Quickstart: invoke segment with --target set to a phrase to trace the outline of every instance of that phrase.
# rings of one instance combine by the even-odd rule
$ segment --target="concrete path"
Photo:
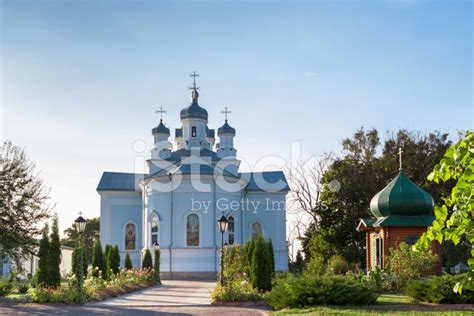
[[[210,293],[215,286],[215,282],[195,281],[163,281],[163,285],[153,287],[140,291],[113,298],[100,302],[80,306],[56,304],[36,304],[0,305],[0,315],[61,315],[65,314],[73,316],[80,315],[158,315],[257,315],[268,315],[267,309],[257,307],[221,306],[214,306],[210,305]]]

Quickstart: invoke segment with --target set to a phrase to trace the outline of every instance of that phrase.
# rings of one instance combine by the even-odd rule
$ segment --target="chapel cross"
[[[160,121],[162,121],[163,114],[167,112],[161,105],[159,109],[160,110],[156,110],[156,113],[160,113]]]
[[[224,111],[221,111],[221,113],[225,114],[225,119],[226,123],[228,119],[227,115],[232,113],[232,111],[230,111],[229,112],[228,107],[225,107]]]
[[[192,71],[194,72],[188,76],[193,77],[193,87],[190,89],[199,89],[196,86],[196,77],[199,77],[199,75],[196,71]]]
[[[402,155],[403,151],[401,147],[400,147],[398,152],[399,158],[399,169],[401,172],[402,168]]]
[[[80,210],[78,214],[81,216],[82,216],[83,212],[81,211]]]

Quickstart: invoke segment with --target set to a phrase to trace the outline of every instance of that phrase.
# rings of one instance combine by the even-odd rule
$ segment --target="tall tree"
[[[92,263],[93,249],[95,240],[100,239],[100,220],[97,216],[97,218],[91,218],[87,220],[87,224],[85,230],[82,235],[84,239],[86,256],[87,256],[87,263]],[[78,240],[79,234],[77,230],[76,226],[73,222],[72,226],[65,230],[64,231],[64,237],[61,241],[62,244],[66,246],[73,247],[75,246],[75,242]]]
[[[155,249],[154,253],[153,272],[154,279],[157,284],[161,284],[160,271],[160,249]]]
[[[115,245],[112,250],[111,253],[112,260],[111,258],[112,265],[112,269],[114,274],[116,274],[120,272],[120,260],[121,262],[119,250],[117,245]]]
[[[50,236],[49,255],[49,262],[48,266],[49,272],[48,285],[51,287],[56,287],[60,286],[61,280],[60,266],[61,262],[61,247],[59,233],[58,223],[58,219],[57,215],[53,218],[53,222]]]
[[[269,239],[268,244],[268,248],[270,260],[271,271],[272,277],[275,273],[275,259],[274,250],[273,246],[272,241],[273,240]]]
[[[142,264],[142,268],[145,269],[152,269],[153,265],[151,253],[150,253],[149,249],[146,249],[143,260]]]
[[[124,261],[124,268],[127,270],[131,270],[133,267],[131,259],[129,254],[127,251]]]
[[[43,230],[42,237],[40,243],[38,254],[39,259],[38,266],[36,273],[36,286],[38,287],[47,286],[49,278],[49,271],[50,271],[48,267],[49,263],[49,239],[48,234],[49,228],[46,224]]]
[[[320,196],[323,207],[314,210],[319,221],[319,225],[314,233],[324,235],[324,241],[330,245],[331,251],[344,257],[350,262],[359,262],[364,265],[365,253],[363,248],[365,244],[364,235],[354,230],[360,218],[370,217],[369,206],[371,198],[386,185],[398,172],[398,149],[403,147],[403,170],[412,180],[430,193],[436,202],[450,190],[449,184],[445,186],[435,185],[427,181],[426,177],[451,143],[448,139],[448,135],[437,132],[425,135],[400,129],[396,134],[387,132],[387,137],[382,145],[377,130],[373,129],[367,131],[360,129],[350,138],[343,140],[343,157],[336,159],[324,174],[322,179],[323,189]],[[311,253],[306,252],[306,257],[311,257]],[[306,237],[311,238],[312,234]],[[338,185],[334,186],[335,181]]]
[[[255,238],[254,243],[255,244],[252,256],[251,271],[251,280],[252,286],[260,291],[267,291],[271,290],[271,263],[270,256],[267,244],[261,235]]]
[[[49,191],[44,183],[40,178],[35,170],[35,165],[27,157],[24,151],[7,140],[0,147],[0,240],[3,247],[3,255],[12,259],[17,262],[26,257],[36,253],[37,244],[35,239],[41,234],[41,229],[38,224],[49,218],[49,208],[47,204]]]

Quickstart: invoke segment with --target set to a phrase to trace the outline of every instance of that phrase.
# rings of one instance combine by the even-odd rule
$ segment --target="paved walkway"
[[[219,315],[267,315],[267,310],[256,307],[242,307],[210,306],[210,293],[215,286],[215,282],[195,281],[175,281],[165,280],[161,286],[157,286],[100,302],[89,304],[82,306],[51,304],[36,304],[0,305],[0,315],[61,315],[65,314],[73,316],[78,315],[105,315],[109,314],[120,315]]]

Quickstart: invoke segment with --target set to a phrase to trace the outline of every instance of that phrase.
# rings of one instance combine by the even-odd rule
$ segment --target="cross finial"
[[[167,112],[168,111],[164,110],[163,106],[160,106],[158,111],[157,109],[156,112],[156,113],[160,113],[160,122],[162,122],[163,114]]]
[[[194,70],[192,74],[190,74],[190,77],[193,77],[193,85],[192,89],[198,89],[198,87],[196,87],[196,77],[199,77],[199,74],[195,71]]]
[[[228,114],[231,114],[232,112],[228,110],[228,107],[224,107],[226,108],[222,111],[220,112],[224,114],[225,114],[225,120],[227,123],[228,118]]]
[[[83,212],[81,211],[80,210],[78,214],[81,216],[83,215]]]
[[[404,170],[402,168],[402,157],[403,151],[401,147],[400,147],[398,152],[399,158],[399,171],[400,171]]]

